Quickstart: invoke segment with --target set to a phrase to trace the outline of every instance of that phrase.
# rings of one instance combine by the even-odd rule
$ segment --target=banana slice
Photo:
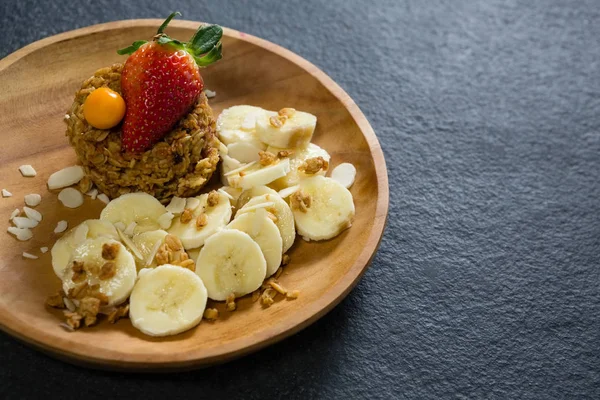
[[[108,221],[114,224],[120,222],[128,227],[132,222],[136,223],[134,231],[135,234],[148,231],[161,229],[159,222],[159,218],[167,212],[166,208],[155,198],[147,193],[137,192],[122,195],[108,203],[101,213],[100,219]]]
[[[276,180],[269,184],[273,189],[280,190],[298,184],[299,180],[306,177],[311,177],[317,175],[321,175],[326,176],[327,168],[319,170],[316,174],[307,174],[297,169],[305,162],[305,161],[312,158],[321,157],[329,163],[331,157],[327,151],[313,143],[311,143],[307,146],[302,148],[288,149],[284,149],[270,146],[265,150],[273,154],[277,154],[281,151],[291,152],[290,161],[290,172],[285,176]]]
[[[174,335],[192,328],[200,323],[206,306],[207,298],[207,291],[201,279],[193,272],[185,268],[167,264],[151,269],[144,269],[140,271],[138,280],[131,294],[130,301],[129,315],[132,325],[144,333],[151,336],[161,336]]]
[[[260,209],[255,212],[250,212],[242,214],[227,225],[227,228],[234,229],[247,233],[259,246],[266,261],[266,276],[268,277],[274,274],[281,264],[283,244],[281,236],[277,225],[269,218],[266,209]]]
[[[222,229],[229,223],[232,213],[230,199],[225,195],[217,192],[213,192],[217,194],[204,194],[197,197],[200,201],[199,205],[194,211],[190,211],[191,217],[188,221],[183,215],[173,220],[172,224],[168,232],[180,238],[186,250],[201,247],[207,238]],[[214,205],[209,205],[209,196],[216,196],[218,202]]]
[[[247,212],[255,212],[258,210],[254,206],[267,203],[273,203],[273,205],[266,208],[266,211],[272,214],[275,218],[275,223],[279,230],[283,241],[283,253],[285,253],[294,243],[296,233],[295,230],[294,218],[291,210],[287,203],[277,194],[265,194],[260,196],[254,197],[243,206],[236,214],[236,218],[237,218]]]
[[[80,244],[87,239],[94,239],[100,237],[104,237],[116,240],[120,240],[117,231],[111,223],[101,220],[91,219],[83,222],[79,225],[73,228],[67,233],[57,240],[51,250],[52,262],[52,266],[55,273],[62,280],[64,270],[68,266],[73,253]]]
[[[320,176],[300,180],[299,190],[290,196],[291,207],[298,232],[305,240],[324,240],[332,238],[351,226],[355,213],[355,209],[352,196],[349,190],[333,179]]]
[[[285,148],[289,148],[304,147],[310,143],[316,125],[317,119],[314,115],[289,108],[284,108],[277,113],[273,112],[267,112],[256,119],[256,136],[263,142],[270,146]]]
[[[252,143],[244,142],[237,142],[231,144],[227,146],[228,150],[228,154],[227,155],[234,159],[235,159],[242,163],[247,163],[255,161],[260,161],[259,152],[263,150],[264,148],[259,147]]]
[[[157,230],[153,231],[148,231],[133,236],[132,241],[143,257],[143,259],[138,259],[136,256],[135,260],[138,270],[145,268],[153,268],[157,266],[155,258],[157,252],[160,246],[164,244],[164,240],[168,233],[163,230]]]
[[[77,279],[77,282],[73,282],[74,273],[73,268],[65,268],[63,276],[63,289],[65,293],[69,293],[69,291],[82,283],[86,282],[90,285],[99,284],[99,291],[108,297],[108,306],[120,304],[128,298],[134,286],[137,274],[136,264],[133,257],[120,242],[104,237],[100,237],[93,239],[88,239],[78,246],[73,253],[70,263],[71,264],[74,260],[83,264],[83,275],[82,280]],[[109,260],[102,258],[103,247],[105,244],[117,247],[115,259]],[[114,265],[114,274],[103,276],[104,266],[111,261]]]
[[[256,119],[267,112],[262,108],[246,105],[238,105],[223,110],[219,116],[216,123],[217,127],[217,132],[221,141],[226,145],[243,142],[249,143],[263,151],[267,146],[261,142],[256,135],[255,127],[256,123]]]
[[[276,191],[265,185],[260,185],[262,186],[257,186],[250,189],[244,190],[239,196],[236,203],[236,208],[237,210],[241,209],[244,205],[254,197],[265,195],[266,194],[275,195],[279,194]]]
[[[235,229],[227,229],[219,232],[207,239],[199,254],[196,264],[196,273],[203,281],[207,289],[209,298],[219,301],[226,300],[229,295],[233,293],[237,298],[252,292],[260,287],[266,276],[266,262],[260,247],[248,234]]]
[[[286,176],[290,171],[290,164],[289,159],[284,158],[270,165],[261,167],[258,164],[254,165],[250,168],[235,174],[227,176],[229,185],[235,188],[249,189],[256,186],[266,185],[279,178]]]

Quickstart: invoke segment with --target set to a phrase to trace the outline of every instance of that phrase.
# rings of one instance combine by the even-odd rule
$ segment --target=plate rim
[[[382,239],[388,215],[389,201],[389,187],[386,163],[381,146],[370,124],[356,103],[334,80],[313,64],[290,50],[274,43],[247,33],[224,27],[224,35],[261,47],[278,55],[298,66],[315,78],[341,102],[348,111],[364,136],[374,163],[378,194],[373,226],[367,240],[366,245],[347,272],[317,300],[291,318],[269,328],[264,332],[238,339],[210,351],[196,350],[184,354],[166,355],[153,353],[133,355],[121,352],[123,358],[91,356],[59,344],[54,346],[43,341],[38,337],[34,337],[21,333],[19,328],[25,328],[27,324],[10,315],[0,313],[0,329],[10,335],[42,351],[60,359],[89,367],[114,370],[125,370],[156,371],[189,369],[225,362],[252,353],[282,340],[300,331],[318,320],[340,303],[356,285],[367,269],[376,253]],[[136,27],[155,27],[163,23],[162,19],[129,19],[97,24],[65,32],[38,40],[4,57],[0,62],[0,73],[19,60],[37,50],[49,45],[98,32]],[[188,20],[175,20],[169,25],[180,28],[196,29],[200,22]]]

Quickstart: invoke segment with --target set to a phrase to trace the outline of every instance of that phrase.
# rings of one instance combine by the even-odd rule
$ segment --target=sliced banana
[[[236,174],[227,176],[229,185],[235,188],[250,189],[250,188],[262,185],[266,185],[279,178],[286,176],[290,171],[290,164],[289,159],[284,158],[271,165],[259,167],[258,165],[254,165],[253,167]]]
[[[264,148],[259,147],[252,143],[244,142],[236,142],[238,143],[233,143],[227,146],[228,150],[228,156],[237,160],[242,163],[247,163],[255,161],[260,161],[259,152],[263,150]]]
[[[51,250],[52,262],[53,269],[56,274],[61,280],[65,269],[69,264],[71,257],[75,250],[81,243],[87,239],[94,239],[100,237],[104,237],[116,240],[120,240],[117,231],[113,225],[106,221],[91,219],[83,222],[79,225],[73,228],[67,233],[57,240]]]
[[[137,192],[122,195],[108,203],[101,213],[100,219],[116,223],[120,222],[128,227],[132,222],[136,223],[134,231],[135,234],[148,231],[161,229],[159,218],[167,212],[166,208],[155,198],[147,193]]]
[[[279,113],[269,112],[259,116],[256,120],[256,136],[263,142],[270,146],[285,148],[290,148],[303,147],[309,144],[315,129],[317,120],[316,116],[305,112],[298,111],[291,109],[282,109]],[[286,113],[285,110],[292,110]],[[287,117],[282,115],[287,113]]]
[[[267,194],[274,195],[279,194],[274,190],[267,186],[261,185],[262,186],[257,186],[250,189],[244,190],[239,196],[236,203],[236,209],[238,210],[242,208],[250,199]]]
[[[289,149],[285,149],[269,146],[266,151],[277,154],[281,151],[288,151],[293,152],[289,158],[290,162],[290,170],[287,175],[272,182],[269,185],[277,190],[281,190],[288,187],[298,184],[299,180],[306,177],[311,177],[317,175],[325,175],[328,169],[320,170],[315,174],[309,175],[297,169],[308,159],[317,157],[321,157],[329,163],[331,157],[327,151],[313,143],[309,143],[308,146],[301,148]]]
[[[302,237],[308,240],[324,240],[332,238],[351,226],[355,213],[355,209],[352,196],[349,190],[333,179],[320,176],[300,180],[299,191],[290,196],[290,200],[297,230]],[[294,207],[294,196],[310,196],[306,203],[307,207],[304,211],[300,208]]]
[[[236,214],[236,218],[247,212],[255,212],[258,210],[253,208],[256,205],[273,202],[273,206],[267,207],[266,211],[272,214],[275,218],[275,223],[279,230],[283,241],[283,253],[285,253],[294,243],[296,233],[295,229],[294,218],[291,210],[287,203],[277,194],[265,194],[260,196],[254,197],[243,206]]]
[[[277,225],[269,218],[266,209],[261,209],[254,212],[249,212],[241,215],[228,224],[226,228],[235,229],[247,233],[259,246],[266,261],[266,276],[268,277],[274,274],[281,265],[283,244],[280,232]]]
[[[201,279],[193,272],[185,268],[167,264],[151,269],[144,269],[140,271],[138,280],[131,294],[130,301],[129,315],[132,325],[144,333],[151,336],[161,336],[174,335],[192,328],[200,323],[206,306],[207,298],[207,291]]]
[[[208,205],[209,193],[196,197],[201,201],[195,210],[191,212],[191,219],[186,222],[182,222],[183,215],[174,219],[171,226],[168,231],[169,233],[179,237],[186,249],[191,249],[201,247],[207,238],[222,229],[229,223],[232,213],[230,199],[225,195],[217,192],[218,200],[218,204],[211,206]],[[206,215],[205,223],[201,224],[197,223],[202,214]]]
[[[267,147],[257,138],[255,129],[256,119],[267,112],[262,108],[246,105],[238,105],[223,110],[219,116],[216,123],[217,127],[217,132],[221,141],[226,145],[243,142],[252,144],[261,150],[263,150]]]
[[[72,268],[65,268],[63,276],[63,291],[68,294],[70,290],[81,284],[84,281],[90,285],[99,284],[99,291],[108,297],[108,306],[117,305],[125,301],[129,296],[134,286],[137,274],[136,264],[133,257],[121,243],[112,239],[104,237],[100,237],[93,239],[87,239],[76,248],[73,253],[69,265],[74,261],[83,263],[83,270],[86,272],[82,281],[73,282],[74,272]],[[109,262],[114,262],[115,272],[113,276],[103,279],[101,274],[102,268],[108,261],[102,257],[103,247],[105,244],[117,246],[118,250],[114,259]]]
[[[240,297],[252,292],[260,287],[266,276],[266,262],[260,247],[247,233],[234,229],[225,229],[208,238],[200,252],[196,264],[196,273],[203,281],[207,289],[209,298],[219,301],[226,300],[230,294]]]
[[[145,268],[153,268],[157,266],[155,257],[160,246],[164,244],[164,240],[168,233],[163,230],[151,231],[143,232],[132,237],[132,241],[142,256],[143,259],[135,258],[136,263],[138,270]]]

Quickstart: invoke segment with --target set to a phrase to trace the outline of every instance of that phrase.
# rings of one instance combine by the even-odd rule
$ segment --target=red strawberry
[[[162,24],[152,42],[139,41],[127,48],[118,51],[119,54],[131,54],[124,65],[121,84],[122,92],[127,107],[122,129],[122,144],[125,150],[136,152],[145,151],[166,135],[181,118],[189,112],[203,88],[203,81],[198,68],[214,62],[221,58],[221,45],[222,29],[215,25],[201,26],[189,42],[182,43],[165,35],[163,31],[174,16],[180,14],[174,12]]]

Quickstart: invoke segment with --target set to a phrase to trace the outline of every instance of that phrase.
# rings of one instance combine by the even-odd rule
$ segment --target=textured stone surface
[[[27,398],[56,391],[66,398],[110,398],[118,395],[154,397],[183,394],[231,399],[318,398],[508,398],[513,399],[600,398],[600,181],[600,9],[597,1],[399,1],[259,1],[135,0],[114,3],[104,0],[26,1],[0,3],[3,32],[0,50],[2,56],[42,37],[90,24],[126,18],[161,17],[178,8],[186,18],[215,22],[274,41],[311,60],[345,88],[369,118],[384,147],[389,170],[391,192],[389,222],[382,245],[369,271],[347,299],[322,320],[290,339],[239,361],[201,371],[156,376],[120,374],[83,370],[49,358],[0,334],[0,397]]]

